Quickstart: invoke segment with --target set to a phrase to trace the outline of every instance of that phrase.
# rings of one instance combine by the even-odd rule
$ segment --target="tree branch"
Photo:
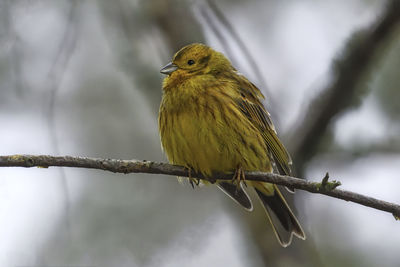
[[[143,173],[171,175],[189,177],[189,170],[180,166],[142,160],[130,160],[108,159],[81,157],[63,156],[33,155],[10,155],[8,156],[0,156],[0,167],[40,167],[44,168],[53,167],[71,167],[93,169],[108,171],[116,173]],[[388,202],[374,198],[349,191],[336,189],[340,182],[328,182],[328,173],[324,178],[321,183],[311,182],[294,177],[280,175],[271,173],[255,172],[246,172],[246,180],[267,182],[299,189],[313,193],[317,193],[352,202],[383,211],[392,213],[397,220],[400,216],[400,205]],[[210,177],[205,177],[198,173],[192,171],[190,176],[213,182],[220,180],[231,180],[233,173],[217,173]]]
[[[301,118],[297,119],[298,123],[297,127],[292,132],[296,137],[292,138],[293,142],[290,147],[292,157],[296,163],[297,172],[300,176],[306,163],[316,154],[318,147],[325,135],[330,124],[338,114],[348,109],[357,105],[361,102],[361,97],[365,92],[368,86],[364,86],[364,92],[357,87],[360,83],[369,73],[373,64],[382,52],[384,46],[393,34],[400,23],[400,1],[396,0],[392,0],[388,4],[381,17],[373,24],[367,28],[356,32],[348,42],[345,49],[340,56],[334,62],[332,67],[333,71],[332,80],[328,85],[320,94],[311,101],[307,110],[301,114]]]

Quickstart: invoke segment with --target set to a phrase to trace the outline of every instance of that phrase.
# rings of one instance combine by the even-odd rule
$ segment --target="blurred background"
[[[400,82],[400,2],[361,0],[341,1],[291,0],[287,1],[137,0],[96,1],[0,0],[0,154],[45,154],[167,161],[160,148],[157,126],[157,116],[163,78],[159,71],[183,45],[194,42],[203,42],[226,54],[237,68],[258,86],[266,96],[265,103],[271,113],[279,134],[293,156],[297,176],[319,182],[328,171],[333,179],[341,180],[342,188],[400,204],[399,184],[400,148]],[[275,239],[261,207],[255,202],[255,212],[248,213],[212,186],[193,189],[179,184],[174,177],[139,174],[122,175],[93,170],[52,168],[46,169],[0,168],[0,266],[301,266],[399,266],[400,225],[390,214],[328,197],[299,191],[293,196],[298,216],[308,236],[306,241],[295,240],[289,248],[281,248]]]

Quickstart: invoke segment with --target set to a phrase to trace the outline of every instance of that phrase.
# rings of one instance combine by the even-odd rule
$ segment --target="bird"
[[[161,145],[170,163],[182,166],[208,177],[216,173],[234,173],[232,181],[222,180],[217,179],[215,183],[221,190],[246,209],[252,212],[253,204],[245,189],[254,189],[264,208],[275,235],[280,245],[286,247],[290,244],[294,236],[304,240],[306,236],[300,224],[277,185],[264,182],[245,180],[245,171],[253,171],[274,172],[274,168],[281,174],[290,175],[292,162],[290,155],[278,137],[269,113],[263,104],[264,96],[256,86],[234,68],[229,60],[221,53],[204,44],[198,43],[193,43],[183,47],[173,56],[172,61],[163,67],[160,72],[165,75],[162,85],[162,97],[159,111],[158,122]],[[193,187],[193,180],[190,176],[190,181]]]

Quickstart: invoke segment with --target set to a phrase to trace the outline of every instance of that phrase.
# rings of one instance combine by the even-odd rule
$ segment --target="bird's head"
[[[184,47],[177,52],[174,56],[172,61],[161,69],[160,72],[164,74],[171,75],[175,75],[187,77],[204,74],[215,73],[225,71],[234,70],[230,62],[223,54],[218,52],[203,44],[198,43],[194,43]]]

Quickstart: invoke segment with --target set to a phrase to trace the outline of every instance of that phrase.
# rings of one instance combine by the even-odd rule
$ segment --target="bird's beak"
[[[179,68],[178,67],[178,66],[174,64],[171,62],[169,63],[163,67],[160,71],[162,74],[170,74]]]

